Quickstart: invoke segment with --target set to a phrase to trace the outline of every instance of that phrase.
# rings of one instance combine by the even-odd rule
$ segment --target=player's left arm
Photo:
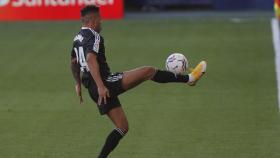
[[[81,83],[80,70],[80,66],[78,62],[77,63],[77,58],[73,56],[71,56],[71,68],[72,74],[74,78],[76,83],[75,82],[75,87],[76,93],[78,96],[80,100],[80,103],[84,102],[83,101],[83,99],[81,91]]]

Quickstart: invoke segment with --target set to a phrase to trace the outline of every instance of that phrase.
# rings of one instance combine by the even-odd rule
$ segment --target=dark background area
[[[125,0],[125,7],[127,11],[166,11],[187,10],[212,10],[223,11],[227,10],[232,11],[252,10],[257,11],[255,10],[266,11],[273,10],[273,6],[274,2],[273,0]]]

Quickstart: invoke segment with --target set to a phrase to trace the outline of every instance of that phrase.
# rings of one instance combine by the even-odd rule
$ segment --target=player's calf
[[[157,70],[155,74],[151,79],[152,80],[156,82],[161,83],[177,82],[186,83],[191,86],[194,86],[196,83],[203,75],[206,71],[206,68],[207,64],[205,61],[201,61],[190,74],[186,75],[175,74],[171,72],[167,71]]]
[[[168,71],[158,70],[157,70],[155,74],[151,79],[152,81],[160,83],[164,83],[177,82],[187,83],[189,80],[189,75],[177,75],[173,73]]]
[[[108,117],[111,119],[114,124],[116,128],[107,136],[105,143],[98,157],[99,158],[106,158],[116,147],[119,143],[119,142],[125,135],[128,132],[129,128],[128,122],[125,114],[122,108],[120,107],[118,107],[111,110],[107,113]]]
[[[119,143],[119,142],[125,135],[128,131],[128,127],[126,130],[123,130],[119,128],[115,128],[108,136],[102,149],[98,157],[99,158],[107,158],[107,157],[116,147]]]

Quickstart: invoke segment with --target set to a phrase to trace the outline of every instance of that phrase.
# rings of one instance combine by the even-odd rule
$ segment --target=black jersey
[[[102,36],[101,36],[96,32],[92,29],[87,27],[82,27],[79,33],[75,36],[73,44],[73,47],[71,55],[72,57],[76,57],[79,64],[82,72],[89,72],[89,69],[86,60],[87,53],[93,53],[97,55],[97,60],[99,64],[100,74],[102,79],[106,78],[110,73],[110,69],[106,61],[105,52],[104,40]]]

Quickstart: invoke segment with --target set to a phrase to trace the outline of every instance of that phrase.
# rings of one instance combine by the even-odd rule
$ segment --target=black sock
[[[124,135],[124,134],[121,129],[115,128],[117,129],[115,129],[109,134],[103,147],[100,154],[99,154],[98,158],[106,158],[109,154],[110,152],[114,150],[114,149],[118,144],[121,139]]]
[[[181,82],[185,83],[189,81],[189,75],[175,75],[174,73],[167,71],[157,70],[156,74],[154,76],[151,80],[152,80],[159,83],[177,82]]]

